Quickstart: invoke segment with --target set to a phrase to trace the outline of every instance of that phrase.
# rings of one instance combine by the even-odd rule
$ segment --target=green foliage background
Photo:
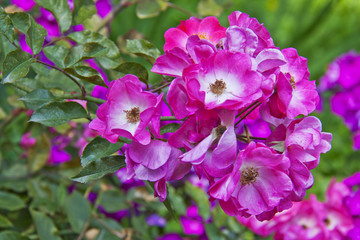
[[[17,100],[25,94],[9,85],[0,84],[0,239],[76,239],[86,226],[99,229],[100,233],[96,239],[119,239],[125,229],[134,229],[133,239],[152,239],[161,234],[168,232],[183,232],[179,223],[173,219],[163,204],[138,197],[135,189],[125,194],[118,179],[110,174],[100,180],[85,184],[76,183],[76,192],[68,196],[66,189],[74,184],[69,178],[77,174],[82,166],[89,166],[87,170],[98,169],[99,161],[115,161],[115,168],[121,167],[117,159],[102,159],[115,151],[105,143],[98,143],[104,149],[92,159],[85,155],[80,159],[75,148],[67,148],[74,158],[71,162],[57,167],[45,166],[50,139],[44,127],[37,123],[28,123],[28,118],[23,111],[15,116],[10,114],[16,109],[25,108],[24,102]],[[175,0],[170,2],[179,8],[166,6],[162,0],[142,0],[143,8],[137,4],[128,7],[115,17],[110,26],[109,37],[120,50],[122,62],[136,62],[142,65],[134,66],[135,71],[152,84],[157,85],[163,79],[149,71],[152,65],[146,59],[130,54],[126,46],[126,39],[146,39],[161,51],[164,43],[164,32],[189,17],[186,11],[200,17],[211,15],[217,16],[223,26],[228,26],[227,16],[233,11],[238,10],[246,13],[262,22],[269,31],[274,40],[275,45],[281,48],[293,47],[297,49],[299,54],[307,58],[311,74],[311,78],[318,81],[325,72],[328,64],[337,56],[351,50],[360,51],[360,3],[356,0]],[[353,150],[350,132],[339,117],[333,115],[329,109],[328,96],[323,98],[323,111],[314,114],[321,119],[324,131],[333,133],[332,150],[321,157],[320,165],[313,171],[315,182],[314,187],[307,194],[314,193],[322,200],[329,181],[334,177],[339,180],[360,170],[360,153]],[[259,238],[239,225],[233,218],[228,218],[217,206],[211,213],[205,194],[191,185],[180,183],[176,188],[169,186],[169,200],[172,205],[177,205],[174,211],[177,216],[185,214],[186,206],[196,202],[203,217],[213,216],[213,222],[205,227],[210,239],[252,239]],[[26,79],[18,80],[27,87],[48,89],[53,88],[64,91],[78,91],[77,86],[56,71],[48,71],[38,64],[34,64]],[[92,88],[91,83],[98,83],[100,77],[86,68],[86,76],[73,66],[74,62],[83,60],[74,55],[66,61],[57,63],[70,73],[82,77],[87,81],[84,85],[89,92]],[[19,144],[22,135],[30,129],[41,145],[29,158],[29,162],[19,158],[23,151]],[[119,223],[106,217],[97,210],[98,204],[111,212],[127,208],[135,212],[135,203],[140,204],[140,214],[126,219]],[[164,229],[146,226],[145,216],[155,212],[167,219],[168,223]],[[74,24],[82,21],[88,30],[95,30],[97,26],[92,23],[99,21],[95,16],[87,22],[84,14],[74,20]],[[107,73],[114,79],[129,68],[126,64],[121,66],[115,70],[107,69]],[[86,199],[90,191],[96,192],[101,196],[92,207]],[[70,126],[53,118],[48,126],[61,124],[56,130],[65,132]],[[1,62],[9,51],[15,49],[9,45],[2,39]],[[58,44],[56,49],[47,49],[52,55],[69,46]],[[51,96],[47,93],[37,91],[38,96],[50,100],[60,95]],[[101,47],[93,45],[93,55],[101,54]],[[81,172],[77,179],[89,178],[86,172]],[[28,101],[26,107],[36,110],[38,102],[33,106]],[[81,116],[72,116],[68,119],[87,117],[87,113],[83,112]],[[0,2],[3,7],[10,5],[10,0]],[[84,1],[82,5],[93,4],[92,0]],[[150,185],[145,188],[151,195],[152,189]],[[105,174],[101,173],[90,179],[96,179]],[[114,53],[114,58],[119,57],[112,50],[106,53]],[[61,27],[66,28],[68,23],[63,22]],[[154,50],[153,56],[160,54]],[[113,171],[106,168],[105,173]],[[155,4],[155,8],[146,7]],[[80,40],[72,36],[73,41]],[[115,5],[120,1],[113,1]],[[82,123],[87,121],[77,120]]]

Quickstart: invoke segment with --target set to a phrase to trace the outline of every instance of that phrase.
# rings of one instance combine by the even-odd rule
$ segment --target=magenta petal
[[[283,55],[280,50],[276,49],[265,49],[259,53],[256,57],[255,61],[257,62],[258,66],[258,71],[263,72],[265,72],[280,66],[286,63],[286,61]]]
[[[182,72],[184,68],[185,68],[191,64],[191,60],[186,52],[180,48],[176,47],[167,52],[163,55],[156,59],[156,61],[151,71],[156,73],[175,77],[179,77],[182,76]]]
[[[203,224],[202,225],[201,221],[195,220],[182,216],[180,218],[181,223],[183,227],[184,233],[187,234],[191,235],[192,234],[196,235],[200,235],[204,233],[205,231]]]
[[[129,156],[132,160],[133,161],[137,163],[141,163],[143,166],[148,168],[152,170],[155,170],[160,167],[164,165],[167,161],[169,157],[171,152],[171,148],[167,143],[162,141],[155,140],[150,142],[151,143],[147,145],[143,145],[138,143],[134,141],[130,144],[129,149]]]
[[[231,26],[227,29],[226,33],[225,48],[231,52],[239,52],[246,53],[250,55],[253,55],[258,43],[258,38],[255,33],[251,30],[247,28],[241,28],[237,26]]]
[[[198,164],[202,163],[209,148],[215,139],[216,138],[212,135],[214,134],[211,134],[203,140],[197,145],[192,149],[179,157],[181,161],[185,162],[189,162],[193,164]]]

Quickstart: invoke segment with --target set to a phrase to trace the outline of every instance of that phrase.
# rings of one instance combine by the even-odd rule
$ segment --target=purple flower
[[[162,217],[156,214],[153,214],[149,216],[146,219],[146,221],[149,226],[153,226],[164,227],[166,224],[166,220]]]

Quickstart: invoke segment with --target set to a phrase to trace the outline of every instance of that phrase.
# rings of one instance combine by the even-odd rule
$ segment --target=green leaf
[[[26,34],[26,42],[32,50],[32,51],[34,55],[38,54],[41,50],[44,42],[45,37],[47,34],[47,32],[44,27],[37,23],[29,14],[22,12],[17,12],[9,15],[14,26],[17,29],[23,33]]]
[[[13,226],[13,225],[10,220],[5,217],[6,216],[0,215],[0,228],[9,228]]]
[[[105,87],[107,87],[100,73],[96,70],[91,67],[87,66],[76,66],[72,68],[65,68],[64,70],[74,76],[80,79],[93,84],[98,85]]]
[[[24,202],[18,195],[2,191],[0,191],[0,209],[3,209],[11,211],[17,210],[21,209],[25,207],[25,203]]]
[[[127,40],[126,45],[127,48],[129,52],[135,54],[144,58],[150,62],[152,64],[154,64],[156,59],[157,58],[161,55],[160,51],[151,43],[148,41],[141,39],[136,39],[134,40]]]
[[[3,69],[3,74],[4,78],[2,82],[5,83],[13,83],[18,79],[26,76],[29,71],[29,68],[32,62],[36,61],[35,60],[31,58],[31,55],[21,50],[17,49],[17,50],[10,52],[5,58],[2,69]]]
[[[97,11],[93,0],[76,0],[78,1],[74,1],[73,20],[73,25],[78,25],[82,23],[86,20],[90,18],[91,18],[91,16],[97,13]]]
[[[91,141],[85,148],[81,157],[81,165],[84,167],[90,163],[95,161],[99,159],[110,155],[119,150],[123,145],[123,143],[119,142],[114,144],[101,137],[97,137]]]
[[[204,218],[202,219],[207,220],[210,216],[210,205],[207,194],[200,188],[193,186],[190,182],[186,182],[185,187],[185,192],[195,201],[197,206],[198,206],[199,212],[199,214]]]
[[[86,31],[70,33],[67,37],[76,42],[80,44],[91,43],[97,43],[104,47],[106,50],[105,56],[99,57],[97,57],[97,61],[101,64],[101,66],[107,69],[112,69],[117,67],[120,65],[121,61],[120,53],[118,48],[115,43],[106,37],[98,33],[89,31],[90,30],[84,30]]]
[[[87,43],[85,44],[76,46],[72,48],[71,49],[68,55],[66,56],[65,61],[65,65],[66,67],[70,67],[75,64],[83,60],[97,57],[105,54],[105,48],[99,44],[95,43]]]
[[[3,63],[7,55],[12,51],[16,50],[16,47],[12,44],[11,43],[5,36],[0,34],[0,71],[3,71],[2,66],[3,68]]]
[[[205,229],[207,234],[206,234],[209,238],[209,240],[225,240],[227,239],[223,236],[221,236],[221,232],[219,231],[220,229],[215,226],[216,225],[209,223],[211,224],[205,224]]]
[[[17,232],[11,231],[2,231],[0,234],[0,240],[27,240],[28,238],[21,236],[21,234]]]
[[[120,66],[113,70],[126,74],[132,74],[137,76],[140,80],[146,84],[148,84],[148,73],[145,67],[142,65],[138,63],[134,62],[127,62],[120,65]]]
[[[72,180],[83,183],[86,183],[90,181],[99,179],[100,178],[109,173],[113,173],[126,166],[125,162],[125,158],[122,156],[111,156],[103,158],[102,158],[92,162],[84,167],[79,174],[73,177]]]
[[[19,99],[20,100],[24,101],[26,107],[30,109],[36,109],[45,104],[51,102],[55,101],[56,98],[54,96],[50,91],[43,89],[37,89],[31,92]]]
[[[17,12],[9,14],[9,16],[12,22],[14,27],[18,30],[23,33],[26,33],[28,30],[31,24],[30,15],[24,12]]]
[[[166,1],[162,0],[140,0],[137,5],[136,9],[136,13],[139,18],[141,19],[155,17],[155,16],[159,15],[160,12],[166,10],[167,6],[167,5]]]
[[[34,221],[37,232],[40,240],[61,240],[60,236],[58,234],[58,230],[54,224],[51,218],[50,218],[43,213],[38,211],[32,210],[30,210],[30,212]]]
[[[70,120],[75,119],[82,118],[86,118],[87,116],[86,110],[79,104],[74,102],[52,102],[41,107],[35,110],[33,114],[30,119],[31,122],[36,122],[42,124],[46,126],[57,126],[67,122]]]
[[[47,32],[44,27],[39,24],[31,17],[31,25],[26,34],[26,42],[32,50],[33,54],[34,55],[38,54],[42,49],[42,48],[44,41],[46,35],[47,37]]]
[[[70,33],[67,37],[76,42],[79,44],[93,43],[97,43],[106,48],[106,56],[110,58],[116,57],[120,55],[119,49],[118,48],[115,43],[106,37],[98,33],[89,31],[90,30],[85,30],[85,31]]]
[[[53,63],[54,61],[55,65],[61,68],[65,68],[65,64],[64,63],[65,59],[69,52],[69,51],[66,47],[59,45],[52,45],[54,46],[49,46],[45,48],[43,50],[47,58],[49,58]]]
[[[160,135],[171,132],[175,132],[176,131],[181,127],[181,124],[177,123],[169,123],[171,124],[164,125],[164,126],[160,128]]]
[[[178,214],[179,215],[185,215],[186,213],[186,206],[184,202],[184,200],[182,196],[178,194],[176,194],[176,191],[174,187],[173,188],[170,184],[168,185],[167,186],[168,192],[169,192],[168,196],[170,203],[174,206],[176,206],[175,210]]]
[[[111,189],[102,193],[101,197],[100,204],[106,211],[112,213],[112,212],[116,212],[121,210],[126,209],[129,207],[126,203],[126,196],[122,192],[117,189]]]
[[[72,13],[67,0],[35,0],[35,2],[52,13],[55,17],[62,33],[66,31],[70,28],[72,21]]]
[[[0,7],[0,34],[3,34],[9,41],[13,42],[15,37],[15,31],[10,18],[1,6]]]
[[[64,205],[64,210],[68,218],[72,228],[74,232],[79,233],[81,232],[86,222],[90,218],[91,214],[91,209],[89,201],[84,198],[79,192],[75,191],[70,195],[70,196],[66,198]]]

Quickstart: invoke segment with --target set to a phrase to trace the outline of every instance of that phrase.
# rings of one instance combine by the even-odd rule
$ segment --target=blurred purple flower
[[[166,220],[162,217],[156,214],[151,214],[153,215],[148,216],[146,219],[147,224],[151,226],[155,226],[164,227],[166,224]]]
[[[168,234],[167,234],[161,237],[157,238],[157,240],[183,240],[183,238],[178,234],[174,233],[170,233]]]

